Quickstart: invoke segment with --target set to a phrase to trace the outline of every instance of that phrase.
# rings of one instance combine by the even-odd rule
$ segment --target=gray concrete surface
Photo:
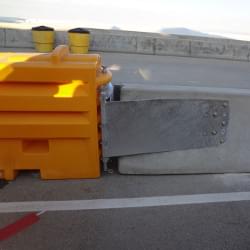
[[[163,38],[156,38],[155,43],[155,50],[154,54],[159,55],[164,55],[183,56],[190,56],[191,50],[191,40],[180,39],[176,39],[170,38],[171,39],[166,39],[166,37],[161,37]]]
[[[185,36],[167,35],[156,33],[135,32],[112,30],[90,29],[91,35],[90,50],[95,51],[117,52],[141,54],[162,55],[166,55],[192,57],[213,58],[232,60],[249,61],[250,49],[250,42],[227,39],[222,39]],[[31,31],[28,29],[0,28],[0,46],[2,51],[8,48],[12,49],[19,48],[34,50],[32,39]],[[62,44],[68,44],[67,31],[60,31],[56,31],[55,45]]]
[[[117,52],[132,53],[137,50],[137,40],[136,36],[127,36],[121,35],[108,34],[103,33],[105,34],[92,34],[91,41],[91,50],[96,51],[108,51]]]
[[[191,42],[190,55],[194,57],[215,58],[232,60],[236,60],[249,61],[249,45],[245,44],[229,43],[214,41],[200,41],[192,40]]]
[[[6,41],[5,35],[5,31],[6,30],[2,29],[0,31],[0,47],[5,47],[5,39]]]

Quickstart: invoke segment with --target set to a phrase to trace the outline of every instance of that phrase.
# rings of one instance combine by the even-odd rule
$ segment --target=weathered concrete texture
[[[56,45],[67,44],[68,44],[68,36],[66,31],[57,31],[55,37],[55,41]]]
[[[233,53],[232,58],[236,60],[244,60],[249,61],[250,57],[250,45],[244,44],[246,45],[230,44],[229,43],[228,47],[231,47],[233,51]]]
[[[201,41],[191,40],[191,46],[190,50],[191,52],[191,56],[196,57],[212,58],[227,59],[239,60],[248,61],[249,59],[250,47],[248,44],[234,43],[221,42]]]
[[[190,56],[190,42],[189,40],[179,39],[160,38],[159,38],[156,39],[155,50],[155,54],[160,55],[167,55],[186,56]]]
[[[132,53],[136,51],[137,45],[137,41],[135,36],[123,36],[119,35],[101,34],[92,34],[91,39],[91,50],[104,51],[121,52]]]
[[[137,53],[148,54],[155,54],[155,42],[156,38],[150,37],[143,37],[137,36]]]
[[[33,46],[31,31],[29,30],[8,29],[5,29],[5,35],[6,33],[5,40],[5,47],[18,48],[33,48],[34,44]]]
[[[5,47],[5,30],[4,29],[0,29],[0,47]]]
[[[89,29],[91,32],[91,38],[90,51],[111,52],[131,53],[140,54],[163,55],[210,58],[233,60],[249,61],[250,53],[250,42],[246,41],[240,41],[229,39],[223,39],[200,37],[169,35],[165,35],[158,33],[150,33],[129,31],[113,30]],[[5,47],[18,49],[20,48],[33,49],[32,35],[30,30],[10,29],[0,28],[0,50],[3,51]],[[56,35],[55,46],[61,44],[68,44],[68,38],[67,31],[56,31]]]
[[[36,52],[35,49],[36,48],[19,48],[13,47],[15,48],[9,47],[3,47],[5,48],[0,48],[0,52],[8,52],[12,53],[13,52],[21,52],[19,53],[28,52]]]
[[[144,99],[167,98],[172,99],[176,98],[199,99],[216,99],[229,100],[230,110],[230,118],[226,142],[217,147],[169,152],[149,154],[125,157],[119,158],[119,172],[125,174],[180,174],[203,173],[229,173],[250,172],[250,109],[250,90],[243,89],[225,88],[195,87],[189,87],[185,86],[181,87],[169,86],[150,87],[146,86],[125,86],[122,91],[121,100],[137,100]]]

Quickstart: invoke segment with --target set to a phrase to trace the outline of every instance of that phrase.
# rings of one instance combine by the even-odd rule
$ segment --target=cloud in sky
[[[250,1],[246,0],[212,0],[208,1],[192,0],[125,0],[127,1],[113,0],[98,1],[88,0],[0,0],[0,16],[7,16],[22,17],[35,20],[47,19],[48,20],[55,20],[67,23],[73,23],[80,24],[87,27],[106,28],[110,28],[113,26],[117,26],[123,29],[131,30],[150,31],[158,31],[165,27],[186,27],[192,29],[199,30],[203,32],[221,34],[238,34],[250,38],[250,28],[249,30],[250,18],[249,12],[250,6]]]

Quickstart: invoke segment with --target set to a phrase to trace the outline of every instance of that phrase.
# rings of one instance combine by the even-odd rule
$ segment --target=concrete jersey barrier
[[[222,144],[218,146],[212,147],[183,150],[178,150],[167,152],[144,154],[120,157],[118,161],[119,163],[119,172],[123,174],[194,174],[217,173],[250,173],[250,157],[249,153],[250,147],[250,134],[249,130],[250,124],[250,114],[249,110],[250,100],[250,92],[248,89],[232,88],[221,88],[194,86],[160,86],[124,85],[121,90],[121,101],[127,101],[161,99],[176,99],[181,100],[194,99],[227,100],[229,103],[229,124],[227,136],[227,140]]]
[[[112,52],[129,53],[141,54],[179,56],[205,58],[224,59],[229,60],[250,61],[250,42],[227,39],[223,39],[200,37],[169,35],[165,35],[158,33],[154,33],[136,32],[116,30],[89,29],[91,32],[91,39],[90,50],[93,51]],[[10,51],[13,49],[17,51],[31,51],[35,49],[32,40],[31,30],[26,29],[6,28],[0,28],[0,51]],[[67,31],[56,31],[56,37],[55,46],[59,44],[68,44]]]

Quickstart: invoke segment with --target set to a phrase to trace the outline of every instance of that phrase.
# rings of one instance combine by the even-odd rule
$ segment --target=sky
[[[109,0],[102,1],[94,0],[0,0],[0,16],[3,16],[27,18],[30,22],[41,24],[51,23],[94,28],[109,28],[116,26],[124,30],[142,31],[151,32],[158,32],[163,28],[180,27],[184,27],[202,32],[240,39],[250,40],[250,0],[211,0],[207,1],[195,0]]]

